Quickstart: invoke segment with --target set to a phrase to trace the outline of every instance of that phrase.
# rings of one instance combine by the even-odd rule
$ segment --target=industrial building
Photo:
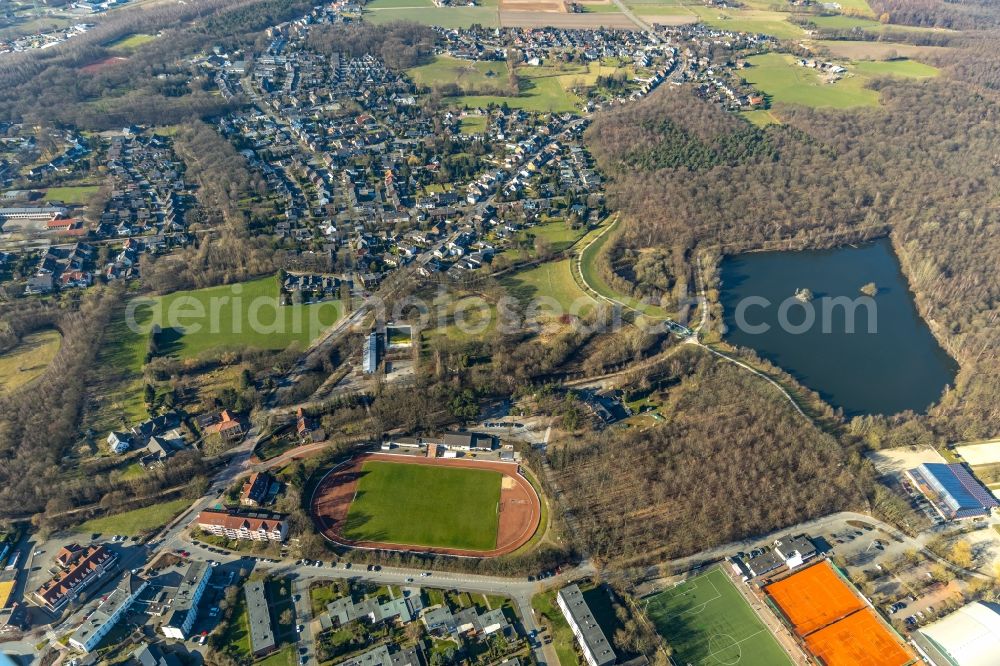
[[[264,581],[253,581],[246,585],[245,594],[250,632],[251,651],[254,657],[260,657],[269,654],[275,650],[276,646],[265,589]]]
[[[990,511],[1000,505],[995,496],[973,477],[971,473],[961,464],[925,463],[918,467],[907,471],[907,475],[917,488],[925,495],[941,516],[947,520],[954,520],[972,518],[988,515]]]
[[[377,371],[379,363],[379,335],[374,331],[369,334],[364,345],[363,356],[363,372],[366,374],[373,374]]]
[[[611,645],[586,602],[582,592],[576,584],[561,589],[557,596],[558,604],[580,645],[588,666],[605,666],[615,663],[617,658]]]
[[[1000,605],[973,601],[941,619],[915,632],[912,637],[918,648],[934,666],[996,666],[1000,661]]]

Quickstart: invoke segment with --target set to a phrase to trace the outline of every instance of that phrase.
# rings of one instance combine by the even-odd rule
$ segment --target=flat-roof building
[[[95,649],[105,637],[125,615],[132,604],[147,586],[149,581],[129,573],[97,608],[91,613],[70,637],[69,642],[73,647],[85,652],[89,652]]]
[[[271,621],[269,608],[263,581],[253,581],[244,588],[247,607],[250,632],[251,651],[256,658],[273,652],[276,648],[276,644]]]
[[[907,471],[907,475],[928,499],[942,517],[948,520],[964,519],[988,515],[991,509],[998,507],[1000,503],[995,496],[973,477],[971,473],[961,464],[925,463],[918,467]]]
[[[384,644],[352,659],[342,662],[341,666],[421,666],[421,662],[417,648],[413,647],[390,652],[389,647]]]
[[[617,658],[615,653],[588,605],[579,587],[574,584],[561,589],[557,595],[557,602],[579,643],[585,658],[589,666],[604,666],[615,663]]]
[[[183,640],[189,636],[197,617],[197,608],[211,575],[211,567],[205,562],[196,561],[191,563],[184,573],[182,580],[173,597],[170,608],[165,620],[160,627],[163,634],[167,637]]]
[[[377,332],[372,331],[369,335],[365,343],[363,353],[363,372],[366,374],[374,374],[377,370],[379,363],[379,344]]]
[[[1000,606],[991,603],[973,602],[914,632],[913,637],[917,646],[935,666],[995,666],[1000,658]]]
[[[777,554],[784,559],[785,563],[789,569],[793,569],[812,559],[817,554],[817,549],[807,536],[803,535],[794,536],[788,535],[777,540],[774,544],[774,549]]]

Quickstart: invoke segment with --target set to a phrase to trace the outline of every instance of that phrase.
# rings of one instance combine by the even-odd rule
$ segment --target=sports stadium
[[[821,561],[763,588],[768,600],[782,618],[802,641],[807,650],[826,666],[905,666],[915,662],[915,656],[905,645],[901,638],[882,622],[865,600],[858,595],[850,584],[826,561]]]
[[[310,504],[312,518],[319,532],[332,543],[349,547],[446,554],[467,557],[495,557],[513,552],[530,541],[541,521],[541,501],[533,486],[522,474],[519,464],[468,458],[445,458],[379,453],[367,453],[352,458],[327,472],[314,491]]]

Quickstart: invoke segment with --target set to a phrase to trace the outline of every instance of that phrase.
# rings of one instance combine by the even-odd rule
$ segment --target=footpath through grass
[[[90,520],[78,526],[75,531],[83,533],[117,534],[127,536],[139,536],[153,531],[165,525],[191,504],[191,500],[185,499],[177,499],[123,513]]]
[[[585,285],[603,297],[622,304],[647,316],[656,319],[664,319],[669,317],[668,313],[662,308],[656,305],[644,304],[636,299],[619,293],[608,284],[597,268],[598,264],[605,259],[601,256],[616,233],[620,218],[616,218],[610,225],[602,226],[599,231],[591,232],[595,235],[586,237],[581,241],[582,250],[579,259],[580,277]]]
[[[496,547],[498,513],[502,476],[498,471],[375,461],[366,461],[362,467],[362,476],[354,499],[349,509],[343,533],[349,540],[376,541],[398,544],[486,551]]]
[[[723,571],[714,567],[709,571],[670,589],[646,598],[646,612],[658,632],[674,649],[676,662],[715,666],[791,666],[792,662],[760,619]]]

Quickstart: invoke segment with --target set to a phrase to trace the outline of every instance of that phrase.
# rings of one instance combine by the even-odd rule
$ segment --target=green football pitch
[[[677,586],[646,598],[646,611],[658,632],[674,650],[674,662],[682,666],[791,666],[792,663],[780,646],[724,572],[715,568]]]
[[[502,475],[497,471],[416,464],[368,461],[362,465],[362,475],[344,525],[343,536],[354,541],[370,541],[406,545],[486,551],[496,548]]]

